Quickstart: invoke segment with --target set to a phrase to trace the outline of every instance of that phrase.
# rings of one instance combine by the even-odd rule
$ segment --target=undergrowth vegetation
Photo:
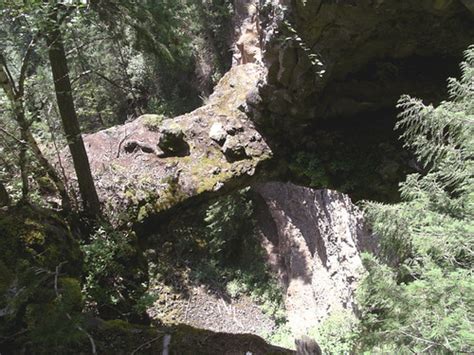
[[[274,331],[264,335],[269,342],[293,349],[294,337],[285,316],[282,289],[268,265],[254,218],[256,206],[248,188],[198,205],[184,193],[187,186],[179,184],[179,172],[159,182],[167,187],[158,191],[155,179],[136,176],[138,189],[123,185],[118,164],[102,166],[114,172],[109,190],[121,191],[128,202],[105,217],[97,198],[92,216],[85,196],[73,191],[85,171],[92,191],[100,182],[90,171],[86,148],[81,142],[83,163],[67,168],[64,147],[79,142],[82,132],[94,132],[154,111],[142,119],[148,130],[157,131],[165,118],[191,111],[202,104],[231,64],[234,2],[227,0],[132,1],[128,0],[74,1],[30,1],[0,0],[0,305],[0,353],[59,353],[96,351],[92,334],[110,333],[95,340],[105,350],[109,339],[119,344],[113,350],[120,354],[121,335],[134,339],[133,353],[162,338],[153,330],[131,324],[150,322],[146,313],[160,296],[151,286],[158,281],[183,293],[196,286],[214,290],[230,299],[250,298],[276,323]],[[399,100],[401,137],[416,159],[410,162],[418,173],[409,175],[397,191],[398,177],[406,175],[406,157],[372,130],[360,138],[352,126],[322,129],[297,144],[302,150],[288,151],[288,178],[313,188],[334,187],[356,198],[376,196],[386,201],[403,201],[395,204],[364,202],[365,214],[380,242],[380,255],[364,254],[365,274],[357,293],[356,317],[345,311],[335,311],[309,333],[327,354],[373,353],[474,353],[474,47],[470,47],[461,66],[462,78],[449,80],[450,99],[435,107],[405,95]],[[211,196],[211,188],[224,180],[234,183],[230,167],[204,181],[202,171],[216,171],[217,158],[211,154],[194,166],[193,178],[204,183],[194,192],[201,197]],[[300,37],[291,36],[300,50],[306,53],[317,71],[321,69],[318,57]],[[51,56],[61,43],[63,74],[54,80]],[[159,159],[165,171],[179,167],[173,156]],[[47,43],[50,19],[55,21],[53,42]],[[140,227],[156,220],[155,228],[140,235]],[[118,159],[121,146],[132,132],[126,133],[116,152]],[[63,89],[56,87],[65,77],[69,83]],[[205,116],[195,122],[206,130]],[[158,156],[149,154],[149,162],[156,163]],[[260,10],[270,12],[271,1]],[[196,337],[204,337],[200,331],[193,332]],[[150,330],[149,338],[139,338]]]
[[[144,293],[147,279],[145,263],[141,259],[140,249],[138,248],[135,234],[130,231],[115,230],[104,222],[92,234],[89,240],[82,243],[81,247],[84,257],[84,275],[83,292],[86,303],[86,308],[106,319],[119,318],[132,321],[137,321],[144,318],[143,311],[138,305]]]
[[[394,202],[399,201],[398,182],[411,171],[407,164],[411,157],[397,141],[395,135],[386,133],[390,128],[386,127],[375,120],[368,131],[366,124],[359,127],[359,120],[374,120],[370,117],[353,117],[343,127],[326,127],[322,129],[318,129],[311,135],[311,139],[302,150],[294,152],[289,160],[289,172],[292,180],[304,185],[316,188],[331,188],[349,194],[354,200],[367,199],[374,199]],[[389,120],[391,113],[382,112],[377,115],[387,115]]]
[[[339,310],[333,310],[329,316],[319,326],[309,330],[308,335],[316,340],[325,353],[330,354],[349,354],[353,352],[354,346],[356,343],[356,332],[358,324],[358,320],[351,311],[341,309]]]

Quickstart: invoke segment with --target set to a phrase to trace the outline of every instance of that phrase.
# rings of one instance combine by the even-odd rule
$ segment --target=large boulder
[[[273,155],[270,148],[249,119],[239,108],[244,104],[247,94],[256,88],[257,83],[263,78],[264,70],[255,63],[234,67],[219,82],[206,105],[190,113],[163,121],[155,119],[150,126],[150,115],[140,117],[132,122],[84,136],[84,140],[99,196],[105,207],[105,211],[116,223],[141,221],[148,217],[169,209],[180,203],[204,194],[221,193],[241,187],[254,180],[256,170]],[[74,182],[75,176],[70,159],[66,159],[66,167],[70,181]],[[229,139],[225,148],[221,147]]]

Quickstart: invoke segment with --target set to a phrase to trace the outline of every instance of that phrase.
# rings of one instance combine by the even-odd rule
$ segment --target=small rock
[[[262,98],[260,95],[258,88],[255,88],[249,92],[246,97],[246,104],[252,107],[257,107],[261,105],[262,103]]]
[[[209,137],[213,140],[222,145],[225,141],[227,136],[227,132],[224,129],[221,123],[217,122],[211,126],[209,133]]]
[[[241,123],[236,122],[236,123],[231,124],[227,124],[224,128],[227,133],[231,135],[235,135],[238,132],[242,132],[244,129]]]
[[[221,149],[228,161],[235,161],[244,159],[248,158],[244,146],[237,137],[233,136],[229,136]]]
[[[257,132],[255,132],[250,138],[250,142],[261,142],[262,140],[262,136]]]
[[[217,191],[221,189],[224,185],[222,182],[217,182],[214,187],[213,190],[213,191]]]

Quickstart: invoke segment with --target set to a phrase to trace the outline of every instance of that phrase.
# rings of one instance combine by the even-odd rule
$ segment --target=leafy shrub
[[[290,165],[290,170],[295,174],[307,180],[307,184],[312,187],[319,188],[325,187],[329,186],[329,178],[326,172],[323,164],[321,160],[315,155],[303,152],[298,152]]]
[[[270,343],[274,345],[289,349],[295,349],[295,344],[294,340],[295,338],[290,327],[288,323],[282,323],[271,333],[267,335],[264,335],[264,338]]]
[[[236,298],[243,294],[247,292],[247,286],[239,280],[237,279],[233,279],[226,284],[226,289],[227,293],[233,298]]]
[[[151,131],[157,131],[160,126],[165,118],[165,116],[157,114],[146,114],[148,115],[144,115],[143,122],[144,125]]]
[[[116,230],[108,225],[104,224],[97,229],[88,242],[83,244],[81,248],[84,254],[84,269],[85,277],[83,289],[89,308],[96,309],[103,318],[121,318],[132,319],[137,316],[133,311],[140,309],[135,307],[143,295],[146,277],[140,258],[139,252],[133,232]]]
[[[352,354],[356,339],[355,332],[357,325],[357,320],[350,310],[337,310],[332,312],[330,316],[322,322],[320,326],[309,331],[308,335],[316,340],[325,354]]]

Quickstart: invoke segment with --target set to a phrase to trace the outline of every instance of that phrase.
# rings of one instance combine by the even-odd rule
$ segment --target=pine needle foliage
[[[425,169],[427,174],[410,174],[400,188],[403,202],[393,205],[365,202],[365,210],[376,234],[380,237],[381,251],[379,255],[363,255],[367,274],[358,292],[361,314],[359,334],[359,349],[373,352],[420,353],[472,353],[474,349],[474,186],[473,181],[474,133],[474,46],[470,46],[465,53],[465,60],[461,65],[461,79],[448,79],[449,99],[436,106],[424,104],[421,100],[405,95],[401,97],[398,106],[402,111],[396,128],[404,130],[401,137]]]

